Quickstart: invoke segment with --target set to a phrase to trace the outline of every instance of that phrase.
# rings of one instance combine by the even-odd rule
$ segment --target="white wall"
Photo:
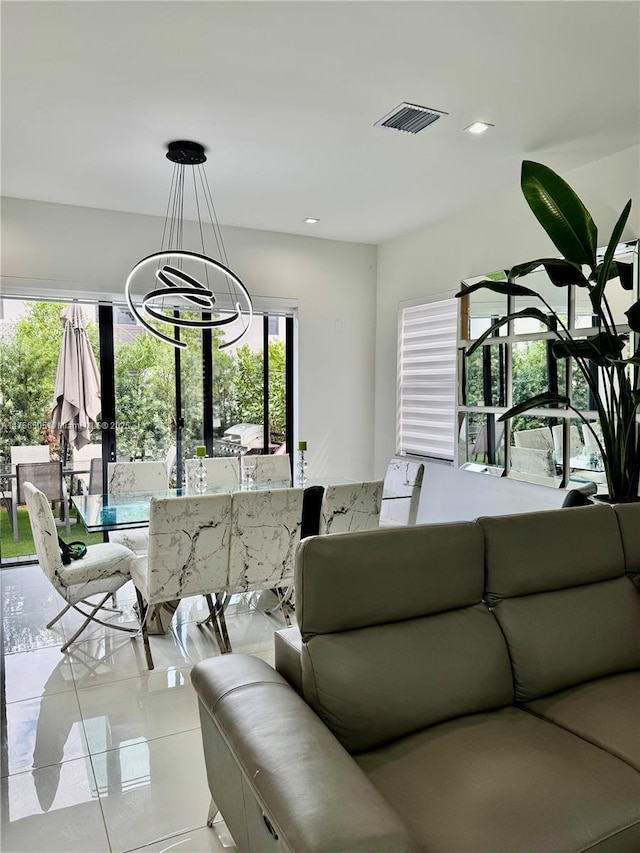
[[[383,473],[388,460],[396,451],[395,440],[397,318],[398,302],[426,295],[457,291],[461,280],[546,255],[557,256],[557,251],[531,213],[519,190],[519,164],[514,171],[514,189],[433,225],[382,244],[378,248],[378,275],[376,321],[376,370],[374,458],[376,476]],[[628,199],[632,197],[634,204],[624,238],[629,239],[640,236],[640,146],[636,146],[563,175],[584,201],[599,228],[599,245],[605,245],[615,222]]]
[[[223,228],[224,241],[231,267],[240,275],[253,296],[284,297],[297,302],[299,315],[299,436],[308,441],[309,474],[317,476],[334,475],[365,479],[371,476],[373,457],[376,247],[238,228]],[[163,218],[6,198],[2,200],[2,274],[15,286],[15,278],[25,279],[19,284],[25,294],[45,286],[53,299],[70,290],[101,295],[122,294],[127,273],[136,261],[159,248]],[[187,230],[185,246],[192,244]]]

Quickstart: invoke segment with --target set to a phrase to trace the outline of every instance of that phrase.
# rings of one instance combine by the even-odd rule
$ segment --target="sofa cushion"
[[[492,606],[509,647],[517,701],[527,702],[590,680],[640,667],[640,593],[625,574],[624,558],[616,514],[610,506],[593,507],[478,520],[485,532],[487,587],[486,599]]]
[[[296,552],[296,603],[298,623],[304,640],[316,635],[405,620],[475,604],[481,600],[484,586],[484,549],[482,530],[472,522],[381,530],[359,533],[314,537],[303,541]]]
[[[610,506],[593,506],[498,517],[484,517],[477,520],[485,535],[486,581],[486,597],[490,602],[504,598],[562,589],[620,577],[625,573],[624,556],[616,514]]]
[[[316,635],[302,646],[303,695],[346,749],[353,753],[373,748],[443,720],[469,713],[502,707],[513,702],[513,689],[507,648],[495,620],[483,604],[428,617],[328,635]]]
[[[508,708],[496,712],[460,718],[426,730],[381,749],[357,756],[355,760],[408,826],[420,848],[435,853],[531,853],[535,851],[602,851],[632,851],[640,848],[640,774],[619,759],[568,732],[517,708]]]
[[[588,741],[616,755],[640,771],[640,672],[636,671],[602,678],[529,703],[524,708],[573,732]]]
[[[494,610],[508,644],[512,665],[516,700],[526,702],[607,675],[640,668],[640,595],[628,578],[623,577],[616,580],[548,593],[504,600],[495,605]]]

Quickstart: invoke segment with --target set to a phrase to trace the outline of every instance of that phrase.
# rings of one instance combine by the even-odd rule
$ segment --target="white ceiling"
[[[521,159],[539,159],[562,172],[636,144],[640,141],[639,6],[638,2],[261,2],[18,2],[2,2],[2,195],[165,216],[172,167],[164,156],[168,141],[184,138],[204,143],[210,153],[206,169],[221,223],[374,244],[426,224],[518,183]],[[374,122],[404,100],[450,113],[415,137],[374,127]],[[477,118],[496,124],[485,136],[472,137],[461,130]],[[322,220],[313,227],[301,223],[308,215]]]

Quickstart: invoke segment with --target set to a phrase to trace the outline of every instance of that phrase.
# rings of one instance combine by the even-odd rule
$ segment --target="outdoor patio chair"
[[[226,628],[220,595],[228,591],[229,548],[230,538],[231,494],[215,494],[173,498],[152,498],[150,508],[149,541],[148,555],[138,559],[131,572],[137,595],[147,664],[149,669],[154,669],[147,628],[147,618],[150,606],[195,595],[205,595],[209,606],[213,628],[221,651],[227,651]],[[216,606],[211,600],[216,593]]]
[[[17,445],[10,448],[11,478],[9,482],[8,491],[2,493],[2,499],[7,509],[14,536],[14,541],[17,541],[17,523],[18,493],[16,475],[17,464],[33,462],[48,462],[50,458],[50,450],[49,445]]]
[[[23,488],[38,559],[41,568],[55,589],[68,603],[46,627],[51,628],[71,607],[86,619],[61,649],[64,653],[91,622],[129,633],[138,633],[139,628],[128,628],[116,624],[106,623],[95,615],[101,610],[118,613],[122,612],[105,606],[107,600],[114,595],[118,589],[130,580],[131,570],[135,563],[135,555],[122,545],[111,543],[101,543],[88,546],[84,557],[67,565],[63,564],[57,537],[57,529],[47,496],[30,482],[24,482]],[[87,600],[97,595],[102,596],[97,604]],[[90,609],[88,613],[81,608],[81,603]]]
[[[16,468],[17,501],[12,503],[16,513],[14,527],[14,541],[18,542],[17,505],[26,503],[25,494],[25,484],[29,482],[42,492],[50,503],[61,503],[61,519],[65,524],[67,536],[70,534],[70,521],[68,495],[63,475],[62,462],[52,462],[19,463]]]
[[[416,523],[424,471],[424,464],[414,461],[396,458],[391,460],[387,468],[384,483],[384,489],[389,491],[390,497],[382,500],[379,523],[380,526],[395,526],[412,525]]]
[[[238,486],[239,481],[239,463],[237,457],[227,456],[229,457],[218,457],[206,458],[202,460],[206,471],[207,485],[213,487]],[[198,458],[185,459],[184,467],[186,488],[189,494],[194,493],[197,473],[200,462]]]
[[[293,584],[295,553],[301,534],[303,499],[303,488],[284,488],[279,489],[243,492],[237,492],[232,495],[232,511],[229,571],[229,587],[232,592],[249,592],[259,590],[273,590],[278,598],[273,609],[281,606],[286,623],[290,623],[289,610],[290,592]]]
[[[290,458],[289,454],[267,455],[258,454],[245,457],[244,464],[253,467],[253,481],[257,484],[286,483],[291,484],[292,480]]]
[[[168,478],[167,469],[164,461],[152,461],[148,462],[109,462],[107,470],[107,494],[114,496],[123,496],[141,493],[162,492],[168,490]],[[148,553],[149,531],[148,527],[109,532],[109,541],[122,544],[140,556]]]
[[[74,472],[85,472],[73,475],[71,490],[72,494],[86,493],[88,489],[88,485],[90,474],[91,464],[94,459],[99,459],[101,465],[102,459],[102,447],[100,444],[90,443],[79,449],[73,449],[73,468]]]
[[[333,534],[378,529],[383,490],[383,480],[377,481],[353,483],[327,486],[324,493],[320,521],[320,534]]]

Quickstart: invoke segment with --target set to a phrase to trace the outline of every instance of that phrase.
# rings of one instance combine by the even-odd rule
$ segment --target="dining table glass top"
[[[151,499],[194,497],[196,493],[191,489],[180,488],[118,496],[108,495],[73,495],[72,500],[77,510],[79,518],[85,526],[88,533],[105,532],[146,526],[149,524]],[[256,491],[272,489],[291,488],[290,481],[273,481],[269,483],[253,483],[249,489],[246,485],[227,486],[219,487],[209,486],[204,494],[227,494],[242,491]],[[304,487],[348,484],[356,481],[346,478],[335,477],[333,478],[317,478],[305,480]],[[385,489],[383,499],[387,500],[405,497],[405,495]]]

